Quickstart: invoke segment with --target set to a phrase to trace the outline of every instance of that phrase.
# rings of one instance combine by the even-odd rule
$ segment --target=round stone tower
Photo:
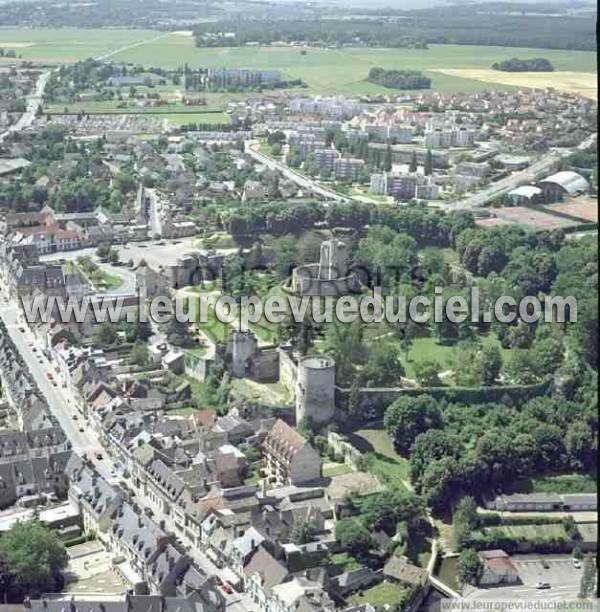
[[[335,403],[335,361],[331,358],[323,356],[314,355],[305,357],[299,362],[298,367],[296,402],[296,423],[305,417],[317,423],[322,423],[331,419],[334,415]]]

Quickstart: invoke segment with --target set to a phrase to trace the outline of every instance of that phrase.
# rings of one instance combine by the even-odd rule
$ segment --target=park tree
[[[104,260],[108,259],[109,255],[111,251],[111,247],[109,243],[102,243],[97,247],[96,251],[96,255],[99,259]]]
[[[138,341],[147,341],[152,336],[153,332],[150,323],[146,321],[140,321],[138,316],[138,320],[134,322],[129,322],[124,325],[125,341],[131,343]]]
[[[417,171],[417,157],[416,150],[413,149],[409,166],[409,172],[413,173]]]
[[[113,264],[118,262],[119,260],[119,252],[116,248],[112,248],[109,250],[108,257],[108,261]]]
[[[2,597],[1,603],[7,604],[11,593],[12,593],[16,578],[15,572],[11,567],[4,556],[5,555],[0,555],[0,597]]]
[[[336,372],[339,380],[344,382],[351,379],[354,369],[354,364],[356,360],[358,352],[361,346],[362,334],[361,321],[358,319],[350,324],[345,324],[335,320],[326,329],[324,343],[324,350],[334,358],[336,363]]]
[[[110,346],[118,343],[119,338],[117,333],[118,329],[113,323],[108,322],[104,322],[98,326],[95,330],[94,335],[97,342],[102,345],[106,346]]]
[[[131,349],[130,354],[130,358],[131,362],[139,366],[144,366],[148,365],[150,359],[148,346],[147,343],[138,340],[134,344]]]
[[[433,162],[432,153],[430,149],[427,149],[424,165],[424,173],[426,176],[430,176],[433,172]]]
[[[291,533],[291,538],[292,542],[298,545],[302,545],[311,542],[316,532],[316,526],[313,520],[307,519],[296,521],[294,524]]]
[[[473,497],[467,496],[460,500],[454,512],[453,519],[453,540],[455,548],[460,548],[464,540],[469,536],[471,532],[478,528],[480,524],[480,520],[477,511],[477,505]]]
[[[344,549],[348,550],[354,555],[363,555],[368,552],[372,544],[371,534],[367,528],[362,525],[360,521],[350,518],[337,521],[335,529],[335,535],[336,539]]]
[[[385,172],[391,172],[392,170],[392,151],[391,146],[389,143],[386,148],[386,150],[384,158],[384,163],[383,168]]]
[[[46,591],[58,591],[62,585],[62,577],[61,572],[67,565],[68,557],[64,544],[60,541],[59,536],[36,517],[32,520],[16,522],[0,539],[0,558],[5,560],[4,567],[15,576],[10,579],[16,596],[37,596]]]
[[[483,574],[483,564],[477,552],[471,549],[467,549],[460,554],[458,562],[458,579],[461,584],[468,584],[477,586]]]
[[[493,345],[489,345],[481,348],[475,355],[475,361],[473,365],[473,370],[476,378],[481,385],[488,386],[494,384],[498,378],[502,365],[502,356],[498,347]]]
[[[438,362],[430,360],[425,360],[414,364],[415,377],[420,386],[427,387],[437,387],[442,386],[442,383],[439,374],[441,367]]]
[[[401,452],[405,454],[409,452],[414,441],[419,434],[431,428],[438,428],[441,423],[441,412],[437,401],[430,395],[411,396],[401,395],[386,409],[384,417],[384,425],[388,434],[392,439],[396,448]]]
[[[368,387],[383,386],[398,386],[400,379],[404,374],[404,369],[400,362],[395,344],[385,343],[379,343],[371,347],[367,361],[360,373],[360,378],[364,385]]]
[[[360,384],[356,376],[352,381],[350,392],[348,400],[348,410],[349,414],[356,417],[360,415],[361,409],[361,403]]]

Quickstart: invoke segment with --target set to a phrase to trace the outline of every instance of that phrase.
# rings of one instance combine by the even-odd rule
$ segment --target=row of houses
[[[59,424],[50,412],[47,402],[40,392],[26,365],[2,325],[0,329],[0,375],[4,396],[14,417],[7,427],[0,429],[0,509],[8,508],[18,502],[24,505],[35,504],[47,498],[56,499],[65,497],[68,485],[65,476],[65,468],[71,456],[71,446]]]
[[[35,246],[40,255],[73,250],[94,246],[107,242],[115,242],[119,243],[146,239],[148,235],[148,228],[126,213],[110,213],[100,209],[93,212],[57,213],[47,204],[38,212],[12,213],[4,215],[0,221],[0,232],[8,243],[25,246]]]

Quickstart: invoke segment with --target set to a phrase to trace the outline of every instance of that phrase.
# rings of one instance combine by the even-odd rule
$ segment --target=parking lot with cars
[[[507,599],[560,601],[576,599],[579,591],[582,570],[581,562],[577,568],[570,555],[512,555],[511,559],[518,569],[520,580],[517,584],[492,586],[485,588],[467,587],[462,594],[468,599],[486,600],[490,601]],[[542,584],[549,585],[545,588],[536,588]]]

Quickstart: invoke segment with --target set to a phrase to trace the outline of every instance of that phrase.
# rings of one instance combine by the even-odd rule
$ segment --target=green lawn
[[[500,537],[521,538],[532,541],[541,538],[566,538],[564,527],[562,523],[539,525],[505,525],[486,528],[486,534],[498,534]]]
[[[396,335],[385,336],[387,341],[397,345],[397,350],[405,370],[406,378],[415,379],[415,364],[427,361],[438,362],[442,371],[455,369],[461,358],[459,351],[454,344],[440,344],[435,336],[415,338],[407,358],[400,346],[400,340]],[[511,360],[511,350],[502,348],[500,342],[495,334],[489,333],[478,338],[484,346],[495,345],[499,347],[504,364]],[[444,384],[453,384],[452,377],[444,378]],[[377,341],[375,336],[373,341]]]
[[[392,608],[404,601],[409,592],[408,588],[392,582],[384,581],[370,588],[351,596],[348,601],[354,605],[359,605],[368,603],[379,609],[383,609],[386,605]]]
[[[334,554],[329,557],[330,575],[335,576],[358,569],[362,566],[349,552],[342,552]]]
[[[109,274],[92,262],[92,265],[82,267],[80,263],[74,263],[73,267],[79,269],[83,277],[93,284],[95,288],[101,291],[115,290],[122,286],[123,282],[123,278],[119,276]]]
[[[323,468],[323,477],[331,477],[343,475],[348,474],[353,472],[351,466],[344,464],[331,464]]]
[[[218,320],[214,308],[210,307],[207,311],[206,322],[204,323],[199,322],[197,325],[199,329],[207,335],[215,343],[221,342],[222,343],[226,343],[231,329],[229,325]]]
[[[408,460],[398,455],[394,449],[391,439],[383,429],[362,429],[356,431],[350,436],[350,440],[361,452],[365,452],[369,461],[369,466],[368,470],[377,476],[391,487],[402,489],[406,489],[405,481],[409,481],[409,472],[410,466]]]

